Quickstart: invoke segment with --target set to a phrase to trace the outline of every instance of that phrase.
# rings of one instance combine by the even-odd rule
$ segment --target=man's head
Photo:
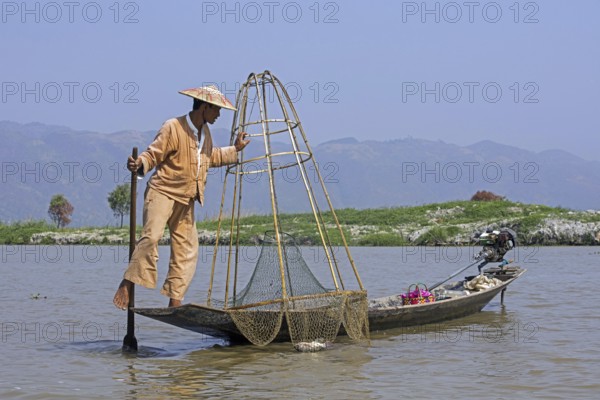
[[[202,120],[209,124],[213,124],[220,115],[220,111],[221,107],[218,106],[199,99],[194,98],[192,111],[201,115],[202,116]]]

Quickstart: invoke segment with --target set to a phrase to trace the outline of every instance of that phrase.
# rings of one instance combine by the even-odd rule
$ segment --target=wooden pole
[[[440,286],[460,273],[464,271],[474,265],[478,263],[480,261],[478,258],[478,260],[455,272],[443,280],[433,285],[428,287],[429,292],[430,291]],[[478,267],[481,271],[481,269],[485,264],[487,264],[487,261],[483,261]]]
[[[129,293],[129,301],[127,315],[127,333],[123,340],[122,352],[137,352],[138,348],[138,344],[135,335],[135,325],[133,309],[135,305],[135,285],[132,283]],[[136,208],[137,186],[137,171],[133,171],[131,174],[130,211],[130,224],[129,247],[129,260],[131,260],[135,248],[136,238]],[[132,158],[137,161],[138,154],[138,150],[135,146],[132,151]]]

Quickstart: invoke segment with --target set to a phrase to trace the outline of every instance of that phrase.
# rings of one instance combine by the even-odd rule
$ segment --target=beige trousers
[[[158,243],[163,236],[165,225],[169,228],[171,239],[171,248],[168,274],[160,293],[174,300],[182,300],[190,284],[196,269],[198,254],[198,239],[194,216],[194,200],[190,199],[189,205],[184,205],[171,199],[152,188],[148,187],[145,194],[143,213],[143,229],[141,237],[137,243],[129,265],[123,277],[135,284],[150,288],[156,288],[157,279]]]

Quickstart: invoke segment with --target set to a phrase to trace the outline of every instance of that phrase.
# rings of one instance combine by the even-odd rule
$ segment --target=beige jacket
[[[183,204],[189,204],[190,199],[197,198],[202,205],[204,198],[204,190],[209,167],[216,167],[237,163],[237,153],[234,146],[221,147],[213,147],[212,139],[207,124],[203,126],[204,143],[201,152],[202,156],[199,170],[197,153],[198,143],[193,130],[188,126],[185,115],[166,121],[147,150],[140,154],[143,164],[143,175],[156,167],[156,170],[147,184],[172,199]]]

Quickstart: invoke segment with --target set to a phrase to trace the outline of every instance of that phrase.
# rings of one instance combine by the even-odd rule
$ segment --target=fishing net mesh
[[[268,344],[274,340],[281,328],[284,313],[283,308],[283,303],[251,307],[246,309],[229,310],[229,313],[238,329],[250,342],[256,345],[263,346]]]
[[[342,323],[346,332],[354,340],[368,339],[368,324],[366,291],[344,291],[330,290],[324,287],[313,274],[303,258],[300,249],[289,235],[282,234],[281,256],[275,240],[267,236],[262,246],[260,255],[252,275],[246,287],[228,301],[227,310],[239,330],[248,340],[257,345],[265,345],[274,340],[285,321],[292,342],[325,343],[334,341]],[[285,296],[282,283],[282,271],[279,265],[283,265],[283,278],[285,282]]]
[[[346,304],[344,308],[343,325],[346,332],[350,338],[356,341],[365,341],[369,339],[368,305],[367,295],[366,291],[359,291],[348,295],[346,299]]]

